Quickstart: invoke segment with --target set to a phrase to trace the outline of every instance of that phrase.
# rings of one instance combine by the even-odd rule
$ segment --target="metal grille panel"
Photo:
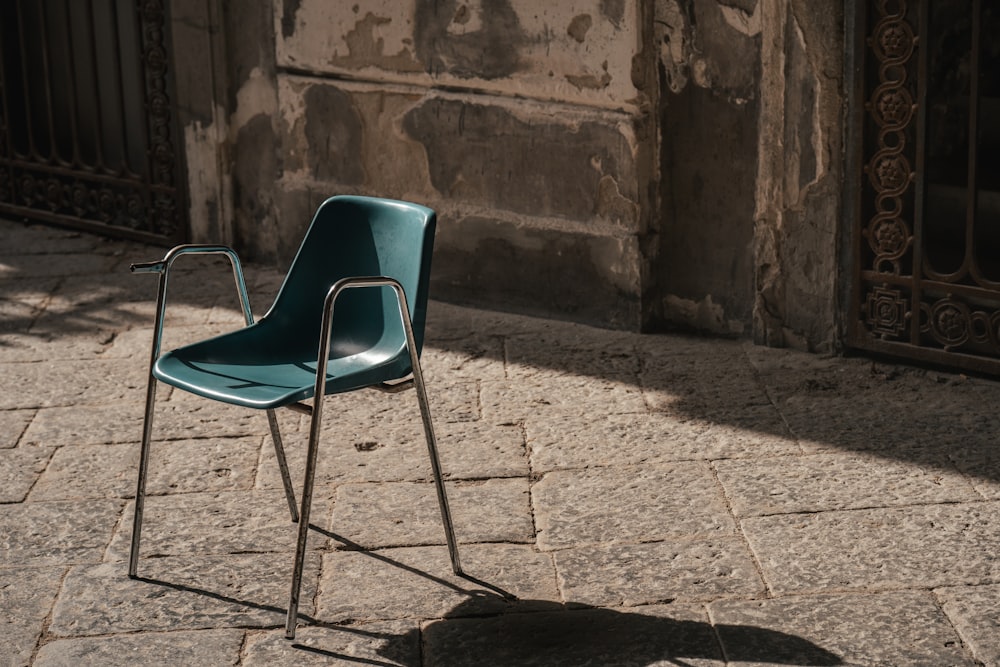
[[[1000,174],[984,156],[1000,147],[1000,45],[995,46],[991,37],[1000,26],[1000,13],[980,0],[879,0],[863,3],[862,86],[865,102],[860,136],[862,161],[853,264],[854,268],[849,343],[855,347],[989,373],[1000,374]]]
[[[6,0],[0,4],[0,213],[62,224],[120,236],[160,242],[181,242],[187,231],[181,220],[180,189],[170,78],[166,7],[163,0]]]

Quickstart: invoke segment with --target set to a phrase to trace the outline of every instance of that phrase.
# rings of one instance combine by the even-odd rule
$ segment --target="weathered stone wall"
[[[174,45],[172,57],[174,80],[174,93],[177,99],[178,144],[183,145],[188,187],[188,217],[191,237],[197,241],[232,241],[232,204],[228,141],[228,115],[225,103],[227,67],[224,41],[215,37],[221,33],[222,15],[220,0],[173,0],[170,4],[170,34]]]
[[[290,259],[314,210],[327,196],[340,193],[374,194],[423,202],[440,212],[433,277],[435,297],[631,329],[678,325],[780,345],[825,349],[836,343],[837,244],[842,184],[843,8],[804,0],[483,0],[276,0],[253,2],[177,0],[173,17],[195,240],[231,241],[251,256],[284,264]]]
[[[843,6],[799,0],[656,0],[656,38],[660,45],[662,154],[660,248],[655,272],[659,301],[654,305],[663,321],[724,334],[751,335],[756,342],[827,350],[836,340],[837,248],[842,184]]]
[[[280,201],[275,237],[266,241],[284,261],[320,200],[336,193],[376,194],[426,203],[440,213],[433,277],[435,296],[634,329],[640,326],[643,259],[639,239],[646,224],[642,207],[645,144],[640,95],[632,80],[632,60],[641,44],[635,0],[578,0],[556,3],[515,0],[476,1],[380,0],[334,3],[323,0],[287,0],[274,5],[277,173],[277,183],[264,182],[265,173],[239,175],[237,181],[273,190]],[[252,201],[236,204],[248,211]],[[254,85],[252,75],[242,85]]]
[[[760,29],[753,14],[756,0],[742,3],[745,7],[732,7],[718,0],[657,0],[656,24],[661,80],[660,110],[662,131],[661,172],[662,211],[657,275],[660,289],[660,313],[665,322],[723,334],[742,335],[748,332],[753,299],[752,249],[760,104]]]
[[[762,53],[762,109],[754,245],[755,291],[753,337],[757,343],[825,351],[837,346],[838,281],[848,278],[839,276],[838,241],[843,214],[842,197],[845,176],[843,153],[845,95],[844,82],[844,4],[809,2],[805,0],[760,0],[764,37]]]

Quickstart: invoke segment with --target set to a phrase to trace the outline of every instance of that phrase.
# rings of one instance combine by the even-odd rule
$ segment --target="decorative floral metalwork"
[[[904,331],[906,327],[907,302],[903,297],[901,292],[884,287],[876,287],[869,292],[867,300],[867,322],[874,333],[886,337],[896,337]]]
[[[912,233],[909,223],[902,217],[906,206],[903,198],[908,195],[913,178],[913,169],[907,154],[907,132],[915,110],[912,96],[907,87],[907,64],[913,55],[915,47],[914,33],[906,20],[907,3],[903,0],[891,3],[884,0],[878,3],[879,18],[872,32],[870,43],[878,65],[879,81],[867,106],[877,127],[877,149],[865,168],[875,194],[873,215],[863,232],[873,253],[872,266],[876,272],[898,275],[901,271],[900,260],[912,244]]]
[[[912,96],[908,90],[895,86],[885,86],[877,90],[873,96],[872,112],[880,126],[906,127],[911,122],[915,108]]]
[[[936,341],[947,348],[957,347],[967,342],[970,334],[970,312],[966,305],[952,298],[947,298],[938,301],[931,305],[922,304],[922,308],[927,314],[927,323],[923,328],[924,332],[929,332]]]
[[[874,76],[865,83],[867,116],[863,137],[865,185],[862,190],[861,245],[856,277],[859,284],[853,343],[885,351],[888,347],[908,356],[945,361],[955,353],[995,358],[989,362],[1000,373],[1000,312],[1000,290],[964,270],[952,276],[938,277],[927,263],[924,248],[916,246],[913,223],[923,202],[916,200],[917,171],[925,179],[926,166],[917,163],[917,145],[924,139],[916,97],[917,49],[935,47],[917,40],[918,5],[932,0],[875,0],[865,5],[869,23],[865,72]],[[932,63],[946,73],[969,66],[968,60]],[[961,55],[969,48],[951,41],[950,48]],[[965,29],[977,19],[965,17]],[[934,159],[925,145],[925,159]]]

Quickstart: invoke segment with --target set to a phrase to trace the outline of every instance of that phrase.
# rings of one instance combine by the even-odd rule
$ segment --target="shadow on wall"
[[[643,667],[662,664],[689,665],[688,660],[822,666],[844,664],[838,656],[800,637],[768,629],[742,625],[712,625],[706,622],[606,609],[568,608],[557,603],[536,600],[506,601],[507,611],[500,615],[484,617],[474,615],[484,604],[483,600],[473,599],[457,606],[443,619],[401,635],[370,633],[361,628],[337,627],[331,629],[349,633],[359,633],[384,642],[378,653],[388,661],[384,663],[323,650],[322,646],[293,645],[304,652],[366,664],[413,665],[413,647],[421,646],[422,663],[458,667],[464,665],[502,667],[605,665],[621,667]]]

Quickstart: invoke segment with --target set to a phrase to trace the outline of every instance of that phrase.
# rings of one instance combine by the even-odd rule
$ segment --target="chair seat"
[[[283,336],[268,328],[264,320],[247,328],[176,349],[161,356],[152,368],[155,379],[197,395],[227,403],[257,409],[272,409],[312,397],[315,391],[317,350],[306,347],[287,349],[282,346]],[[326,394],[333,394],[400,379],[411,373],[409,356],[404,347],[390,340],[363,347],[335,343],[327,367]]]

